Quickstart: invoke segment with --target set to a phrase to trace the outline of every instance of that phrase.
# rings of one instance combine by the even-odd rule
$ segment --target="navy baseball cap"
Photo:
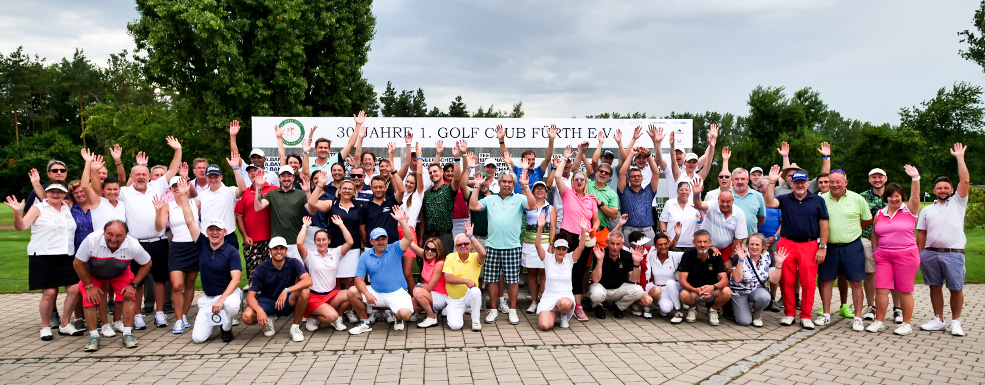
[[[800,171],[798,170],[793,173],[791,177],[791,181],[807,181],[809,180],[808,175],[805,171]]]
[[[207,166],[206,175],[221,175],[223,174],[221,168],[216,164],[211,164]]]

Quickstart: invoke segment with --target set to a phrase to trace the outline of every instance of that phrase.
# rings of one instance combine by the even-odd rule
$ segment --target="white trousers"
[[[607,289],[599,283],[593,283],[589,288],[589,295],[593,305],[596,306],[605,301],[613,301],[619,310],[624,310],[642,297],[643,292],[643,288],[636,284],[630,283],[624,283],[616,289]]]
[[[213,315],[212,308],[213,304],[219,299],[219,296],[203,296],[197,301],[199,310],[196,316],[192,333],[192,339],[194,343],[203,343],[213,334],[215,325],[211,321]],[[225,322],[221,327],[225,330],[231,330],[231,325],[229,320],[239,312],[243,296],[242,292],[238,287],[231,295],[224,300],[223,307],[219,312],[225,312]]]
[[[482,296],[481,291],[478,287],[474,287],[467,290],[465,295],[461,298],[456,299],[449,297],[447,307],[447,322],[449,327],[453,330],[460,330],[464,325],[464,314],[467,308],[471,308],[471,313],[472,323],[479,323],[482,303]]]
[[[668,314],[682,307],[680,298],[681,286],[678,281],[671,279],[664,282],[664,286],[661,286],[661,296],[656,300],[661,314]],[[649,293],[650,287],[657,286],[652,283],[648,283],[646,292]]]

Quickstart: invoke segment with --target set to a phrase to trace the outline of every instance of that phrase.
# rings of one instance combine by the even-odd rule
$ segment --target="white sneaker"
[[[344,312],[345,319],[346,317],[346,322],[353,324],[360,322],[360,321],[357,315],[351,310]]]
[[[881,331],[885,329],[884,322],[880,321],[874,321],[867,327],[865,329],[867,332],[876,333]]]
[[[372,331],[372,329],[370,325],[364,322],[359,322],[358,325],[353,327],[349,329],[349,333],[352,335],[356,335]]]
[[[182,321],[185,328],[190,328],[191,326],[190,322],[188,320],[187,315],[183,315],[182,317]]]
[[[123,331],[123,322],[121,321],[116,321],[111,323],[112,327],[112,330],[114,330],[117,332],[122,333]],[[136,324],[135,327],[136,329]]]
[[[687,323],[692,323],[696,321],[696,317],[697,311],[696,313],[696,308],[689,308],[687,311],[687,315],[685,319]]]
[[[383,312],[383,318],[386,322],[390,324],[394,324],[397,320],[395,316],[391,310],[388,309]]]
[[[230,322],[231,326],[238,326],[240,323],[241,322],[239,316],[232,318]]]
[[[537,309],[538,303],[537,301],[533,301],[526,311],[529,314],[533,314],[535,313]]]
[[[51,329],[51,327],[45,327],[47,328],[42,328],[40,331],[40,339],[43,341],[49,341],[53,340],[53,335]]]
[[[755,327],[762,327],[764,326],[763,321],[761,318],[756,318],[752,321],[752,325]]]
[[[810,318],[802,318],[801,320],[802,328],[809,330],[812,330],[816,327]]]
[[[912,331],[912,326],[908,323],[904,323],[894,330],[894,334],[901,335],[907,335],[911,333]]]
[[[873,320],[875,319],[875,315],[876,309],[872,306],[865,306],[861,317],[865,320]]]
[[[642,317],[645,319],[652,319],[653,317],[651,310],[649,308],[645,308],[642,314]]]
[[[490,309],[486,318],[485,319],[485,323],[493,323],[497,320],[499,315],[499,311],[496,309]]]
[[[336,331],[345,331],[347,328],[344,323],[342,317],[338,317],[331,325]]]
[[[509,323],[512,325],[516,325],[520,322],[519,321],[518,315],[516,309],[509,309],[508,314]]]
[[[155,313],[154,321],[155,325],[160,328],[165,327],[166,327],[168,323],[166,314],[160,311]]]
[[[814,322],[815,325],[820,326],[826,325],[830,323],[831,319],[829,314],[823,314],[819,316],[818,316]]]
[[[946,329],[946,325],[943,323],[939,317],[935,316],[933,319],[922,325],[920,327],[921,330],[930,331],[942,331]]]
[[[481,331],[482,327],[481,323],[475,322],[473,323],[472,324],[472,331]]]
[[[267,326],[263,328],[263,332],[264,336],[269,337],[270,337],[274,336],[276,332],[273,325],[274,321],[272,319],[268,319]]]
[[[395,322],[393,324],[393,329],[396,331],[400,331],[404,330],[405,324],[406,323],[402,320],[395,320]]]
[[[709,321],[710,325],[714,326],[718,326],[720,322],[718,312],[718,311],[713,309],[708,313]]]
[[[902,324],[903,322],[903,316],[902,309],[898,308],[894,308],[893,310],[894,318],[894,322],[897,324]]]
[[[316,331],[319,327],[320,323],[314,316],[308,318],[305,322],[305,327],[308,331],[312,332]]]
[[[684,317],[683,313],[679,310],[677,311],[676,311],[673,317],[670,321],[673,324],[678,324],[682,322]]]
[[[498,310],[503,313],[508,313],[509,309],[510,309],[508,304],[505,298],[501,298],[500,297],[499,302]]]
[[[79,336],[83,335],[83,330],[76,329],[72,323],[70,323],[64,327],[59,327],[58,332],[59,335],[72,336]]]
[[[419,328],[426,328],[430,327],[435,326],[439,323],[438,322],[437,318],[432,318],[428,317],[423,321],[417,324],[418,329]]]
[[[303,342],[304,340],[304,336],[299,324],[292,324],[291,328],[290,329],[290,333],[293,341],[296,342]]]
[[[635,305],[631,305],[630,310],[631,308],[631,313],[635,316],[642,316],[643,312],[643,311],[640,306],[633,304]]]
[[[852,328],[855,331],[861,331],[865,330],[863,319],[859,317],[855,317],[853,321]]]
[[[113,329],[113,328],[112,324],[106,324],[101,327],[101,334],[105,337],[113,337],[117,334],[116,333]]]
[[[960,320],[956,319],[955,319],[951,321],[951,334],[954,336],[965,336],[965,333],[964,333],[962,328],[961,327]]]
[[[561,317],[560,318],[560,327],[563,328],[569,328],[569,317],[563,316]]]
[[[177,320],[176,320],[174,325],[172,329],[172,333],[175,334],[183,334],[185,327],[183,321],[179,319]]]
[[[136,330],[145,330],[146,328],[146,324],[144,320],[144,315],[142,314],[136,314],[135,316],[134,314],[134,319],[133,328]],[[122,332],[122,321],[117,321],[120,322],[121,327],[117,330],[121,332]]]
[[[790,326],[792,325],[794,321],[794,317],[792,316],[782,316],[780,320],[780,324],[783,326]]]

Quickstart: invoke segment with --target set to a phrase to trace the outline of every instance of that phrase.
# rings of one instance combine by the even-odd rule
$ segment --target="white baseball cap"
[[[257,155],[265,158],[265,154],[264,151],[258,148],[257,149],[253,149],[250,154],[251,157],[255,155]]]
[[[221,229],[225,229],[225,227],[224,223],[221,219],[217,218],[214,218],[209,221],[205,227],[207,229],[214,226],[219,228]]]
[[[268,244],[268,248],[272,248],[281,246],[282,247],[287,247],[288,245],[284,237],[277,236],[272,238],[271,239]]]
[[[295,172],[295,171],[293,167],[289,165],[284,165],[280,167],[278,171],[278,175],[282,174],[286,172],[292,174],[292,176]]]
[[[568,248],[568,242],[564,239],[557,239],[554,243],[554,247],[556,248],[561,247]]]
[[[173,186],[181,181],[181,177],[176,175],[169,179],[169,186]]]
[[[880,174],[884,176],[886,176],[887,175],[885,171],[883,169],[879,168],[874,168],[867,174],[870,176],[876,174]]]

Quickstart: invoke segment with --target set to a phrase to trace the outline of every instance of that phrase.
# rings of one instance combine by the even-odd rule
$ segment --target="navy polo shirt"
[[[392,195],[385,196],[383,204],[378,204],[372,199],[367,202],[363,202],[359,209],[360,222],[366,226],[367,238],[372,230],[378,227],[385,229],[389,240],[399,240],[398,223],[391,215],[393,206],[399,206],[401,202],[397,202]]]
[[[775,197],[779,202],[779,208],[781,212],[782,225],[781,232],[782,237],[793,240],[816,239],[820,237],[820,220],[829,220],[828,213],[824,199],[819,195],[808,192],[803,200],[799,200],[791,193]]]
[[[200,233],[196,243],[199,249],[200,274],[203,290],[206,296],[218,296],[224,293],[232,279],[231,272],[235,270],[242,271],[242,265],[239,252],[237,248],[224,243],[217,249],[213,250],[210,245],[208,237]]]
[[[284,264],[280,270],[273,266],[272,259],[265,260],[258,266],[252,275],[250,285],[247,291],[252,291],[256,292],[257,297],[261,297],[276,300],[282,291],[286,288],[295,284],[300,276],[307,273],[301,261],[297,259],[289,257],[285,257]]]

